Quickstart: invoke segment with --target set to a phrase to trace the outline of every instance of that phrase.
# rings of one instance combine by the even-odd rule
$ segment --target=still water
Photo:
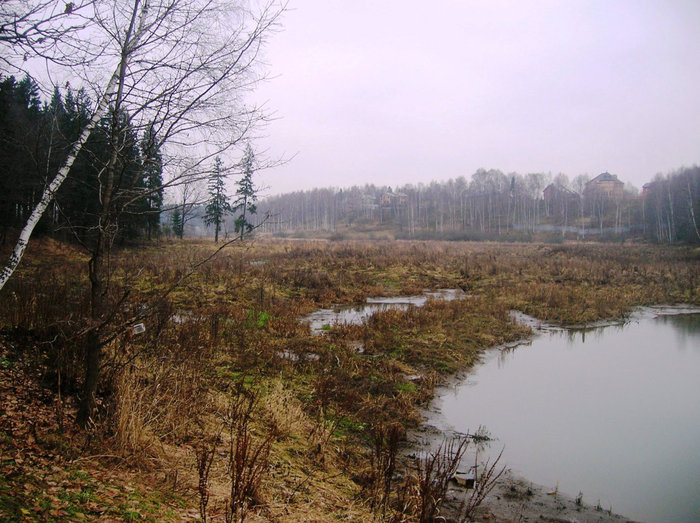
[[[442,416],[434,422],[442,429],[469,432],[483,425],[497,441],[491,446],[490,453],[505,448],[502,460],[509,468],[535,482],[575,497],[581,491],[585,503],[601,506],[640,521],[655,522],[700,522],[700,313],[656,316],[648,310],[637,314],[628,324],[584,330],[554,330],[537,335],[531,343],[512,350],[491,351],[463,383],[442,395],[437,404]]]
[[[309,323],[312,332],[319,333],[326,328],[335,324],[360,324],[367,321],[371,315],[377,312],[390,309],[399,309],[404,310],[411,306],[422,307],[430,299],[450,301],[467,297],[461,289],[440,289],[436,291],[426,291],[423,295],[392,297],[370,297],[366,299],[366,303],[357,305],[339,306],[332,309],[321,309],[305,317],[301,321]]]

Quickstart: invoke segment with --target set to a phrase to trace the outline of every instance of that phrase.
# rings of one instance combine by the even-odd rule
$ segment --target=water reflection
[[[676,336],[675,344],[678,349],[683,351],[688,349],[700,351],[700,343],[697,341],[700,334],[700,314],[688,314],[686,315],[664,316],[660,317],[658,321],[664,324],[671,325],[674,329]]]
[[[500,368],[508,363],[509,359],[515,356],[516,351],[520,348],[526,346],[530,346],[532,343],[531,339],[528,341],[500,348],[498,352],[498,367]]]
[[[585,502],[601,504],[636,520],[679,522],[698,520],[700,513],[700,407],[700,379],[700,314],[653,317],[647,315],[634,316],[628,324],[586,329],[554,330],[535,337],[530,345],[496,351],[486,356],[482,365],[456,390],[443,396],[439,407],[444,417],[443,429],[462,431],[484,424],[498,441],[496,452],[505,444],[504,460],[511,467],[535,482],[552,488],[558,484],[562,491],[574,496],[582,490]]]

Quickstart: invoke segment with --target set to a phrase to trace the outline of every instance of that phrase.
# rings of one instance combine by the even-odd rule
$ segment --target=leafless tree
[[[3,0],[0,4],[0,47],[3,51],[0,55],[0,64],[5,71],[26,73],[30,62],[40,58],[57,65],[74,66],[86,58],[85,53],[77,52],[76,43],[80,48],[79,39],[73,39],[79,33],[92,25],[92,12],[96,0],[57,1],[53,0]]]
[[[111,304],[105,302],[105,283],[109,281],[109,247],[117,228],[119,208],[112,205],[118,186],[119,134],[126,124],[138,132],[150,125],[159,140],[170,185],[189,183],[206,175],[210,158],[224,154],[242,139],[264,117],[258,109],[245,104],[243,97],[260,79],[256,64],[265,37],[275,25],[281,12],[281,5],[266,4],[256,16],[241,5],[219,0],[125,0],[126,5],[115,1],[96,13],[96,19],[119,63],[117,88],[111,100],[111,153],[100,178],[102,210],[92,246],[89,273],[91,285],[92,325],[86,336],[86,378],[79,418],[85,423],[94,410],[103,344],[109,337],[105,329]],[[144,194],[135,194],[131,200],[141,198]]]
[[[15,2],[3,2],[3,32],[14,26],[14,38],[37,56],[51,56],[52,78],[69,77],[74,82],[78,79],[93,92],[97,103],[92,117],[74,144],[62,167],[46,187],[39,202],[21,232],[12,255],[0,274],[0,290],[19,264],[34,228],[68,174],[73,163],[96,125],[111,111],[113,138],[126,126],[138,133],[150,126],[159,140],[158,146],[164,155],[164,172],[171,174],[167,185],[176,185],[186,179],[202,177],[205,162],[235,145],[263,116],[259,109],[244,104],[244,96],[262,78],[257,64],[261,46],[278,22],[283,6],[272,0],[254,14],[242,4],[217,0],[97,0],[71,5],[68,15],[85,23],[69,25],[50,9],[56,3],[36,0],[31,9],[21,13]],[[101,183],[105,208],[111,206],[111,187],[114,175],[113,168],[105,168]],[[43,38],[35,34],[47,34],[55,37],[49,52],[39,42]],[[68,44],[59,38],[69,26],[72,33]],[[22,29],[33,22],[36,29]]]
[[[688,171],[683,175],[685,179],[685,185],[687,189],[687,199],[688,209],[691,220],[692,228],[698,240],[700,240],[700,231],[694,207],[697,206],[698,201],[698,197],[693,194],[694,192],[692,186],[692,171]],[[696,171],[696,177],[697,179],[697,168]]]
[[[201,205],[205,200],[205,190],[203,185],[200,180],[184,180],[176,189],[176,201],[171,207],[179,213],[180,225],[180,230],[177,234],[181,239],[184,235],[184,233],[187,222],[191,221],[196,215],[195,211],[198,205]]]
[[[103,345],[114,335],[109,328],[114,318],[114,303],[109,302],[109,258],[111,246],[119,227],[119,214],[149,193],[122,185],[122,158],[125,132],[140,135],[148,129],[157,139],[168,187],[203,178],[208,160],[233,148],[265,117],[258,108],[247,105],[245,96],[262,77],[258,64],[261,47],[277,24],[284,7],[273,0],[254,13],[246,7],[248,3],[223,0],[97,0],[64,7],[66,18],[56,12],[54,2],[35,2],[21,13],[16,2],[3,2],[3,35],[37,56],[51,58],[54,77],[69,74],[72,82],[78,79],[98,100],[92,117],[73,146],[62,167],[45,189],[42,197],[21,234],[10,260],[0,274],[0,290],[17,267],[34,227],[70,170],[83,145],[99,121],[108,128],[108,153],[103,164],[97,165],[100,206],[99,219],[90,232],[88,246],[90,257],[88,268],[91,291],[90,321],[84,333],[86,347],[85,378],[79,421],[85,424],[93,415],[100,372]],[[72,32],[70,43],[65,45],[60,37],[68,26]],[[51,35],[55,41],[45,45],[40,34]]]

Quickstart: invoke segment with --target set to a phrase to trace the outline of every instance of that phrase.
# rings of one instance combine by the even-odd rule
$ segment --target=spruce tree
[[[224,222],[226,214],[232,211],[225,189],[226,172],[225,174],[220,157],[216,157],[214,170],[209,177],[208,189],[210,197],[205,208],[204,222],[208,225],[214,225],[215,238],[215,242],[218,243],[219,233]]]
[[[237,197],[232,208],[233,212],[241,212],[235,221],[235,231],[240,234],[241,241],[246,233],[252,231],[254,225],[248,220],[249,216],[255,214],[257,209],[254,203],[257,199],[256,189],[253,183],[252,177],[255,171],[255,154],[249,142],[246,146],[240,165],[242,173],[242,178],[237,182],[238,188],[236,192]]]
[[[173,212],[171,216],[172,229],[175,236],[182,240],[183,237],[184,229],[184,225],[182,217],[180,210],[176,208]]]
[[[152,124],[146,131],[141,144],[144,184],[146,192],[145,203],[146,208],[147,236],[150,241],[152,234],[159,231],[160,223],[160,217],[163,201],[163,180],[162,176],[163,168],[162,156],[160,152],[160,147]]]

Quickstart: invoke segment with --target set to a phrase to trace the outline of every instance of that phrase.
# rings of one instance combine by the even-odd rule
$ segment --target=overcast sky
[[[265,54],[272,78],[255,93],[278,116],[255,146],[273,156],[295,156],[290,163],[260,175],[270,194],[317,187],[343,187],[367,183],[392,186],[469,176],[481,167],[521,173],[542,172],[596,175],[606,170],[639,187],[658,173],[700,163],[700,0],[623,1],[537,1],[291,0],[280,33],[273,36]]]

